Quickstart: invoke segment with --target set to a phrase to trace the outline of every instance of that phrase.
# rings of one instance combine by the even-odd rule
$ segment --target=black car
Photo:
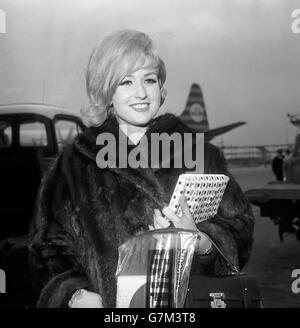
[[[12,307],[24,307],[33,306],[35,299],[31,284],[30,276],[27,261],[27,236],[29,224],[33,213],[37,192],[44,174],[48,166],[61,149],[75,138],[84,128],[80,118],[74,111],[51,105],[29,103],[15,104],[0,105],[0,228],[0,269],[6,273],[6,295],[1,294],[0,303],[1,308],[1,300],[5,299],[5,306]]]

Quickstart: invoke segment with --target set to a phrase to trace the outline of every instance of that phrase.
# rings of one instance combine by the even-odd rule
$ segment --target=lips
[[[134,110],[141,112],[147,111],[149,109],[150,105],[150,103],[138,103],[130,105]]]

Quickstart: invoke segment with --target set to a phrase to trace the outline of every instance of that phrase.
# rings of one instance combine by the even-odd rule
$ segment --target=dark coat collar
[[[97,153],[101,146],[96,145],[96,139],[99,134],[107,132],[112,133],[118,140],[119,133],[123,133],[120,129],[116,118],[111,114],[107,119],[101,126],[97,127],[91,127],[86,129],[84,133],[77,138],[74,143],[75,147],[83,154],[89,158],[95,161]],[[169,133],[180,132],[182,133],[187,132],[191,132],[191,129],[184,125],[181,120],[172,114],[164,114],[166,115],[159,116],[155,118],[150,121],[145,135],[148,137],[153,133]],[[126,136],[129,146],[131,143]]]
[[[135,185],[136,188],[140,189],[150,197],[151,197],[158,206],[162,207],[165,205],[162,201],[166,202],[167,198],[166,194],[158,180],[155,172],[160,169],[142,168],[133,169],[128,166],[126,169],[120,168],[109,168],[109,170],[125,179],[130,183]],[[119,133],[123,133],[119,128],[118,122],[114,116],[110,116],[101,126],[95,127],[87,128],[84,133],[78,136],[74,143],[74,147],[82,154],[87,157],[96,162],[96,157],[98,152],[102,146],[96,145],[97,136],[102,133],[108,132],[113,134],[118,141]],[[153,119],[149,124],[146,132],[146,136],[149,137],[151,133],[160,133],[164,132],[168,133],[179,132],[186,132],[191,130],[183,124],[177,117],[171,114],[166,114]],[[136,147],[134,145],[130,147]],[[117,156],[118,154],[118,148],[117,150]]]

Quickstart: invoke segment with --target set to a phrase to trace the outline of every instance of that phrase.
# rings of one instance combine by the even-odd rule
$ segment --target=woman
[[[180,199],[184,214],[179,218],[167,206],[179,175],[186,171],[186,167],[135,168],[128,166],[124,168],[116,167],[99,168],[96,162],[96,158],[102,146],[97,145],[97,136],[109,133],[116,137],[116,158],[122,146],[118,144],[120,134],[127,137],[129,152],[134,149],[144,135],[149,137],[154,133],[181,134],[193,132],[172,114],[160,115],[160,108],[166,96],[163,87],[166,77],[165,66],[148,36],[140,32],[129,30],[123,30],[108,35],[94,50],[91,55],[86,76],[87,91],[91,105],[83,114],[88,127],[85,132],[56,159],[44,180],[38,196],[36,213],[31,227],[30,238],[30,261],[35,274],[34,280],[41,291],[38,307],[114,307],[116,299],[116,282],[115,277],[118,255],[118,247],[123,243],[137,234],[151,229],[167,227],[171,222],[175,227],[189,229],[199,229],[201,238],[200,247],[205,255],[208,270],[214,274],[226,274],[228,268],[206,237],[205,233],[213,239],[236,266],[242,267],[249,259],[254,221],[250,206],[240,188],[227,170],[224,159],[220,151],[209,143],[205,143],[205,173],[221,173],[231,177],[223,198],[217,216],[196,226],[189,212],[185,199]],[[174,158],[169,160],[174,164]]]

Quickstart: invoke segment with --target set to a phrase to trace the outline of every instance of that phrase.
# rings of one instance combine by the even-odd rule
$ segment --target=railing
[[[265,165],[271,163],[272,159],[276,156],[278,149],[282,149],[284,153],[288,148],[291,152],[293,148],[293,144],[277,144],[273,145],[267,145],[245,146],[223,146],[219,147],[223,152],[226,159],[229,164],[244,165]]]

